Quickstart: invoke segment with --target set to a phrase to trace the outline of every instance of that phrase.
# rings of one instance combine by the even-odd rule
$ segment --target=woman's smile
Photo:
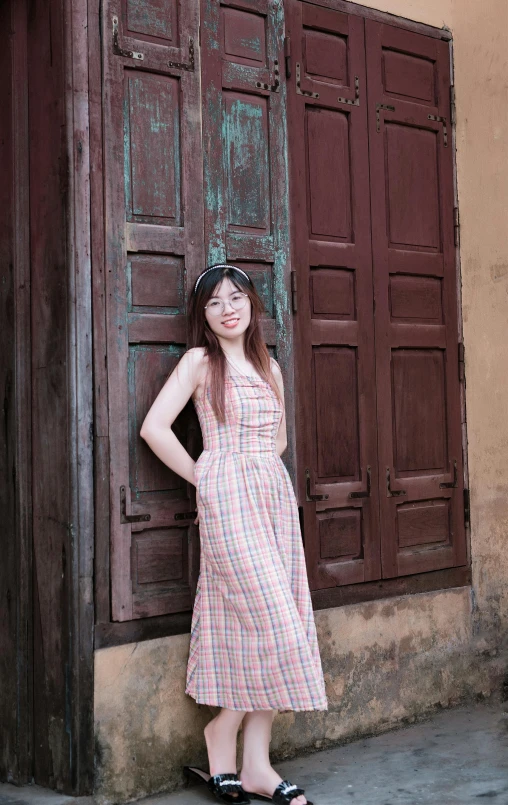
[[[232,328],[236,326],[240,320],[240,318],[238,317],[232,317],[222,322],[223,326],[227,327],[228,328]]]

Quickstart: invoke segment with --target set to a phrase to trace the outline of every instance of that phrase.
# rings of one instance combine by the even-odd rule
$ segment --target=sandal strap
[[[289,805],[293,798],[297,797],[300,795],[304,794],[304,789],[292,784],[289,780],[283,780],[275,790],[272,797],[273,802],[277,805]]]
[[[243,793],[243,790],[240,779],[236,773],[218,774],[210,777],[207,784],[213,793],[225,794],[238,793]]]

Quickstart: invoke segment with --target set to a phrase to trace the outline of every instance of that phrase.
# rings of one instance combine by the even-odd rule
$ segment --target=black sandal
[[[291,803],[292,799],[304,794],[304,789],[292,784],[288,781],[284,779],[277,787],[271,797],[266,795],[255,793],[257,792],[246,792],[247,796],[268,802],[272,802],[276,805],[288,805]],[[307,805],[314,805],[311,801],[307,800]]]
[[[188,776],[191,774],[197,777],[200,781],[205,783],[209,789],[219,801],[232,805],[249,805],[250,799],[242,787],[240,779],[236,773],[220,774],[212,776],[208,773],[196,767],[184,766],[184,773]]]

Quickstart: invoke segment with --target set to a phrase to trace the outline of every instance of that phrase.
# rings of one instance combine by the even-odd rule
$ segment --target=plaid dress
[[[211,406],[209,386],[203,398],[194,401],[202,430],[205,447],[195,466],[201,545],[201,566],[193,612],[186,692],[198,702],[241,711],[266,710],[326,710],[327,702],[304,558],[296,499],[288,472],[276,451],[275,439],[282,416],[282,405],[267,382],[256,377],[235,373],[228,369],[226,380],[226,422],[218,423]]]

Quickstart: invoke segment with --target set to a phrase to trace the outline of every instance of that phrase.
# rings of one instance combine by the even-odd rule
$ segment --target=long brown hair
[[[187,308],[189,321],[191,346],[205,348],[210,376],[211,402],[213,410],[219,422],[225,422],[225,394],[226,358],[218,338],[209,326],[205,317],[204,308],[223,280],[227,277],[239,291],[247,294],[251,303],[251,319],[244,336],[244,350],[246,359],[253,365],[260,377],[267,381],[281,402],[281,395],[272,373],[270,356],[262,336],[260,319],[264,309],[263,304],[251,279],[233,268],[223,265],[213,266],[202,275],[196,289],[193,287],[189,295]]]

